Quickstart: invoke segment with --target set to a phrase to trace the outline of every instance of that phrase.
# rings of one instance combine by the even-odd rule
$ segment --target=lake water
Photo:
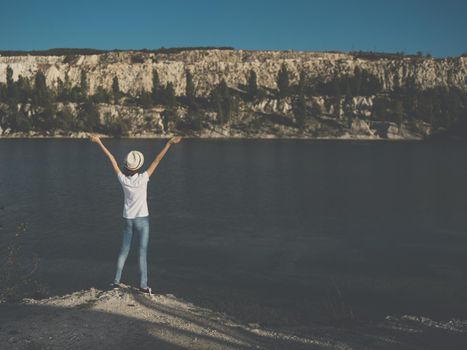
[[[151,228],[149,250],[149,283],[157,292],[168,293],[251,322],[287,325],[347,318],[351,312],[359,319],[378,318],[394,314],[415,314],[440,318],[467,317],[467,144],[449,143],[279,140],[186,140],[171,148],[151,179],[148,189]],[[91,287],[104,288],[112,281],[121,237],[122,191],[110,165],[97,146],[84,140],[0,140],[0,147],[0,222],[0,243],[8,242],[19,223],[27,223],[23,253],[27,256],[37,255],[41,261],[35,277],[49,287],[50,294],[60,294]],[[158,140],[107,140],[106,144],[120,161],[131,148],[143,151],[147,165],[164,144]],[[121,281],[138,285],[136,245],[135,240]]]

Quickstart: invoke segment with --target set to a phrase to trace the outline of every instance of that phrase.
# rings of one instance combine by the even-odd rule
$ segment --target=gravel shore
[[[227,315],[196,306],[172,295],[143,295],[130,285],[121,288],[104,291],[91,289],[41,300],[24,299],[20,304],[0,304],[0,349],[187,349],[292,349],[467,349],[467,321],[454,320],[438,322],[423,317],[409,316],[388,316],[385,320],[372,324],[349,326],[342,328],[318,326],[313,329],[267,329],[255,324],[243,324],[232,319]]]

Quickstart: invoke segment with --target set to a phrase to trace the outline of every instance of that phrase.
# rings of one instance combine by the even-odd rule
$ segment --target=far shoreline
[[[242,140],[294,140],[317,141],[353,141],[402,142],[415,142],[432,141],[428,138],[414,138],[392,138],[370,137],[361,136],[353,137],[345,136],[341,137],[323,136],[319,137],[299,136],[279,136],[269,135],[261,137],[262,136],[205,136],[183,135],[175,134],[158,135],[144,135],[122,136],[113,136],[101,134],[96,134],[103,139],[122,140],[165,140],[175,136],[181,136],[185,139],[196,140],[221,140],[225,141]],[[31,136],[17,135],[0,135],[0,140],[27,140],[31,139],[38,140],[42,139],[47,140],[57,139],[58,140],[75,140],[86,139],[88,136],[72,136],[50,135],[35,135]]]

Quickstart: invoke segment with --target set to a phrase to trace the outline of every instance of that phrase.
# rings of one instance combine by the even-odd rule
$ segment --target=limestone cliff
[[[118,77],[119,89],[127,97],[113,104],[109,101],[96,103],[101,125],[123,121],[126,135],[156,137],[179,133],[184,133],[204,137],[296,137],[331,138],[422,138],[432,133],[432,124],[445,130],[464,117],[467,106],[467,56],[439,59],[401,55],[281,51],[207,50],[193,50],[189,49],[171,53],[134,51],[108,52],[93,55],[35,56],[0,56],[0,83],[6,83],[7,66],[12,69],[14,82],[21,76],[33,82],[37,72],[43,72],[48,88],[56,87],[67,78],[72,86],[80,86],[82,73],[86,73],[88,96],[103,90],[112,91],[113,78]],[[204,106],[196,112],[201,120],[196,132],[188,130],[193,119],[183,99],[179,99],[175,111],[177,121],[170,121],[164,105],[135,103],[133,97],[140,98],[143,92],[153,89],[152,73],[156,69],[162,85],[171,82],[177,96],[185,95],[187,71],[191,72],[197,97],[202,100],[210,95],[215,87],[224,79],[231,90],[239,95],[228,123],[219,122],[220,113],[215,110],[216,101],[204,102]],[[291,86],[297,86],[301,72],[305,72],[308,84],[322,84],[343,77],[352,77],[358,69],[378,81],[378,92],[363,95],[317,94],[308,94],[302,105],[305,122],[297,120],[298,95],[278,98],[277,75],[284,63],[286,65]],[[20,103],[11,103],[5,98],[0,103],[0,136],[15,135],[17,122],[11,122],[10,117],[18,118],[18,112],[31,122],[19,121],[32,127],[25,135],[54,134],[54,130],[44,129],[36,117],[52,121],[67,115],[75,133],[84,130],[82,121],[83,105],[79,100],[56,103],[57,115],[46,116],[47,110],[33,104],[33,99],[27,99]],[[256,74],[258,87],[264,92],[253,99],[244,99],[248,76],[252,69]],[[453,95],[447,97],[438,92],[439,101],[430,102],[432,95],[423,96],[423,92],[435,88],[455,88]],[[418,96],[408,96],[414,103],[405,101],[405,92],[397,88],[411,85]],[[456,106],[446,113],[449,104]],[[60,134],[67,136],[73,135],[68,131]],[[444,111],[438,107],[443,101]]]
[[[48,86],[54,86],[59,78],[63,81],[67,72],[72,84],[79,84],[81,70],[86,70],[89,83],[89,89],[92,94],[99,85],[110,90],[113,77],[118,76],[121,91],[135,94],[152,88],[151,74],[154,67],[158,72],[162,83],[173,82],[177,94],[183,94],[185,86],[185,73],[187,69],[192,72],[198,95],[206,95],[224,78],[229,86],[236,86],[246,83],[248,72],[252,69],[256,70],[258,83],[261,87],[276,89],[276,76],[282,64],[286,63],[290,73],[291,83],[297,82],[301,70],[305,71],[311,78],[322,78],[327,79],[336,75],[353,74],[355,67],[367,70],[381,81],[385,90],[392,89],[397,79],[401,85],[409,78],[414,79],[418,86],[423,89],[440,86],[453,86],[467,90],[467,57],[461,57],[441,59],[405,57],[399,58],[362,59],[352,54],[340,53],[325,53],[282,51],[207,50],[194,50],[171,54],[162,54],[138,52],[113,52],[97,55],[55,56],[0,56],[0,82],[6,82],[6,68],[8,64],[13,70],[15,80],[20,75],[31,78],[39,69],[46,75]]]

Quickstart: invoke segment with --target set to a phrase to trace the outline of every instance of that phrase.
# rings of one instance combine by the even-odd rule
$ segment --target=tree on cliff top
[[[283,63],[280,70],[279,70],[276,81],[277,82],[278,90],[279,90],[278,95],[281,99],[288,96],[290,91],[289,73],[287,67],[285,63]]]

